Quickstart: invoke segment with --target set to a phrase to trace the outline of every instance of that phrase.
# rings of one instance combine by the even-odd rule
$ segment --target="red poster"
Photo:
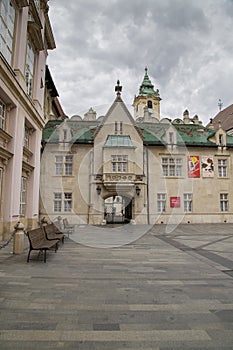
[[[170,197],[170,206],[171,208],[176,207],[180,207],[180,197]]]
[[[200,178],[200,157],[198,156],[188,156],[188,177],[193,178]]]

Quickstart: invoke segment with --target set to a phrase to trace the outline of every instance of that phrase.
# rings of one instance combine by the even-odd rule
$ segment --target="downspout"
[[[148,153],[148,149],[146,146],[146,167],[147,179],[146,184],[147,200],[147,221],[150,226],[150,208],[149,191],[149,168]]]

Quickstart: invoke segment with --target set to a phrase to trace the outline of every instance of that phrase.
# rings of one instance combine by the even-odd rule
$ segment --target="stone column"
[[[14,226],[15,232],[13,240],[13,253],[15,254],[19,254],[23,253],[24,249],[24,226],[20,221]]]

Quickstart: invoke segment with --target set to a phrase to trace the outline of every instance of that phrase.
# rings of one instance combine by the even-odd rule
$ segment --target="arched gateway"
[[[132,217],[132,203],[133,199],[128,197],[122,196],[117,196],[111,196],[105,199],[104,206],[104,220],[105,220],[107,224],[119,224],[119,223],[123,224],[128,223],[131,221]]]

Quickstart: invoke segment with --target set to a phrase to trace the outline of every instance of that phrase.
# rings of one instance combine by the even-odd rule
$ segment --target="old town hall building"
[[[40,216],[52,220],[58,216],[67,217],[71,223],[101,225],[111,223],[160,224],[233,222],[232,210],[233,206],[232,176],[233,136],[227,135],[220,125],[216,131],[210,123],[208,128],[204,127],[196,115],[191,118],[187,109],[181,118],[172,120],[160,118],[160,95],[158,90],[154,89],[146,69],[143,81],[133,103],[134,115],[132,116],[122,99],[119,80],[115,88],[116,97],[105,116],[97,117],[92,107],[83,117],[75,116],[61,120],[50,120],[43,131],[40,190],[41,196]]]

